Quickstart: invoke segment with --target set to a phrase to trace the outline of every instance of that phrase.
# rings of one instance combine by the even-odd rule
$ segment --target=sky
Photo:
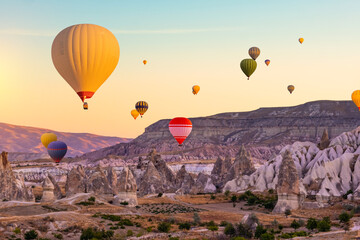
[[[304,0],[300,1],[278,0],[271,1],[265,0],[185,0],[179,1],[157,0],[148,1],[94,0],[75,1],[35,0],[0,0],[0,122],[71,132],[85,132],[103,135],[133,138],[143,133],[146,127],[159,120],[177,117],[203,117],[225,112],[251,111],[263,107],[291,106],[317,100],[351,100],[351,93],[360,88],[360,70],[359,66],[360,46],[360,13],[360,0]],[[113,73],[89,101],[89,111],[82,110],[82,101],[56,70],[51,60],[51,45],[57,33],[69,26],[82,23],[91,23],[106,27],[116,36],[120,46],[120,60]],[[261,51],[255,72],[248,81],[240,68],[240,61],[248,57],[248,48],[258,46]],[[143,118],[133,119],[130,113],[139,99],[148,102],[149,108]],[[194,84],[200,85],[200,92],[195,97],[191,89]],[[286,89],[291,83],[296,87],[291,96]],[[272,60],[268,68],[264,62],[265,58]],[[298,42],[299,36],[304,38],[303,45]],[[141,63],[145,58],[148,62],[146,66]]]

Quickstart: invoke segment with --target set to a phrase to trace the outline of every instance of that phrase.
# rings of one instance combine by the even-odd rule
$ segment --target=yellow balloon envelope
[[[98,88],[102,85],[115,69],[119,60],[120,48],[117,40],[111,32],[105,28],[94,24],[77,24],[69,27],[61,31],[55,38],[52,45],[52,59],[55,67],[59,73],[75,91],[83,101],[87,98],[91,98]]]
[[[354,102],[359,109],[360,112],[360,90],[357,90],[353,92],[351,98],[352,96],[352,101]]]
[[[301,44],[305,41],[304,40],[303,38],[299,38],[298,42],[299,41]]]
[[[57,136],[53,133],[44,133],[41,137],[41,141],[44,146],[45,147],[47,148],[50,143],[56,141],[57,141]]]
[[[195,96],[200,90],[200,86],[196,85],[195,84],[192,88],[192,91]]]
[[[132,118],[133,117],[136,121],[136,119],[139,115],[140,113],[135,109],[131,111]]]
[[[143,60],[143,64],[146,65],[147,64],[147,60]]]

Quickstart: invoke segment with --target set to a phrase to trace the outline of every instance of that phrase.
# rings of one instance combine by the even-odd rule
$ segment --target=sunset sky
[[[360,88],[360,0],[304,0],[300,1],[238,0],[185,0],[181,1],[157,0],[132,1],[106,0],[67,1],[43,0],[0,0],[0,122],[53,129],[58,131],[75,132],[86,132],[104,135],[124,137],[135,137],[141,134],[147,126],[161,119],[177,117],[194,117],[207,116],[225,112],[249,111],[262,107],[292,106],[315,100],[351,100],[351,93]],[[68,26],[81,23],[90,23],[102,26],[114,33],[120,45],[120,60],[114,72],[89,101],[89,111],[83,111],[81,100],[54,68],[51,57],[51,45],[57,33]],[[260,47],[261,53],[257,60],[258,68],[248,81],[239,66],[241,60],[248,57],[248,49],[254,46]],[[149,109],[142,119],[135,120],[129,115],[138,100],[148,101]],[[191,87],[197,83],[202,88],[197,96],[192,95]],[[289,84],[295,85],[295,90],[291,96],[286,89]],[[265,58],[272,60],[268,68],[264,62]],[[299,36],[305,39],[302,45],[298,42]],[[144,58],[149,62],[145,67],[141,62]]]

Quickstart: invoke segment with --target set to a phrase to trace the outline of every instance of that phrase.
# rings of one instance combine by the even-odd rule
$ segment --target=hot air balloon
[[[67,146],[64,142],[58,141],[53,141],[55,142],[51,142],[48,146],[48,153],[53,160],[57,163],[59,163],[63,158],[66,154],[67,150]]]
[[[43,135],[42,133],[41,140],[41,141],[44,147],[47,148],[50,143],[56,141],[57,141],[57,136],[53,133],[44,133]]]
[[[248,51],[248,52],[250,56],[253,60],[257,60],[256,59],[260,54],[260,49],[257,47],[251,47]]]
[[[139,112],[135,109],[131,111],[131,113],[132,117],[136,120],[136,119],[139,115]]]
[[[147,64],[147,60],[143,60],[143,64],[146,65]]]
[[[195,96],[200,90],[200,87],[198,85],[194,85],[192,88],[192,91]]]
[[[267,66],[270,64],[270,60],[268,59],[267,60],[266,58],[265,63]]]
[[[179,144],[179,146],[183,146],[181,145],[191,132],[192,130],[192,123],[189,119],[182,117],[175,117],[177,118],[173,118],[169,123],[169,128],[170,132]]]
[[[289,85],[287,88],[290,93],[290,94],[294,91],[295,87],[293,85]]]
[[[352,100],[356,105],[359,109],[360,112],[360,90],[355,90],[352,94]]]
[[[88,98],[91,98],[98,89],[107,79],[115,69],[119,60],[120,50],[118,42],[114,35],[110,31],[103,27],[92,24],[77,24],[64,29],[56,36],[53,42],[51,51],[53,63],[59,73],[78,95],[83,102]]]
[[[86,102],[84,102],[83,106],[84,110],[88,110],[88,103]]]
[[[141,118],[146,111],[147,111],[148,107],[148,106],[147,102],[144,101],[140,101],[136,103],[135,108],[141,116]]]
[[[304,40],[303,38],[299,38],[298,41],[302,44]]]
[[[253,74],[256,69],[257,65],[256,61],[252,59],[245,59],[241,61],[240,66],[245,75],[248,77],[248,81],[249,79],[249,77]]]

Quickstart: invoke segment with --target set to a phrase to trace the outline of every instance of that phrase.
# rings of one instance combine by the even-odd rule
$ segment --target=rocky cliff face
[[[232,113],[225,113],[207,117],[192,118],[193,130],[184,143],[184,147],[180,149],[167,128],[169,120],[161,120],[147,127],[144,133],[130,143],[120,144],[83,155],[84,159],[101,159],[111,155],[122,156],[130,160],[135,159],[140,155],[148,153],[154,147],[166,161],[178,161],[184,159],[216,159],[220,156],[227,156],[234,157],[243,143],[252,155],[254,161],[269,160],[274,154],[278,154],[283,147],[296,141],[304,141],[319,142],[322,133],[326,128],[330,138],[355,128],[360,124],[358,109],[351,101],[315,101],[292,107],[270,108],[261,108],[256,111]]]
[[[8,160],[8,152],[2,152],[0,156],[0,199],[12,200],[25,201],[34,201],[34,197],[33,194],[32,189],[25,186],[24,179],[23,175],[21,173],[15,174],[13,172],[9,161]]]
[[[129,207],[133,207],[137,205],[138,205],[137,198],[137,186],[136,181],[132,173],[129,169],[128,167],[125,167],[118,177],[116,188],[118,193],[117,194],[114,198],[114,204],[118,205],[122,203],[123,202],[127,202]]]
[[[249,176],[241,176],[226,183],[223,190],[238,191],[245,190],[251,188],[259,191],[263,191],[269,189],[276,189],[279,183],[279,178],[282,174],[280,168],[283,158],[283,153],[289,151],[296,167],[297,173],[300,179],[299,185],[300,195],[310,195],[315,196],[321,206],[334,197],[340,197],[348,191],[352,190],[355,196],[359,195],[360,186],[360,178],[359,174],[360,170],[360,126],[352,131],[343,133],[333,139],[327,148],[320,150],[316,144],[309,142],[296,142],[283,148],[281,153],[259,168],[254,173]]]

